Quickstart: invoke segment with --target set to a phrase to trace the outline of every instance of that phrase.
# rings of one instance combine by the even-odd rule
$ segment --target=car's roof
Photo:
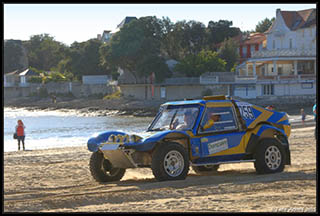
[[[171,105],[182,105],[197,104],[205,104],[204,100],[185,100],[183,101],[177,101],[167,102],[161,105],[164,105],[162,106]]]
[[[204,105],[209,102],[231,102],[231,100],[226,98],[225,96],[208,96],[201,99],[193,100],[189,100],[177,101],[167,102],[163,104],[162,105],[162,106],[171,105],[186,105],[197,104]]]

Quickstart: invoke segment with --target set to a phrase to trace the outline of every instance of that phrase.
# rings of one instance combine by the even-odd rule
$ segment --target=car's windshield
[[[159,116],[153,124],[149,130],[150,131],[174,130],[188,130],[192,129],[193,126],[198,115],[199,109],[200,108],[194,107],[188,107],[182,106],[180,107],[176,106],[173,108],[168,108],[163,110],[159,115]]]

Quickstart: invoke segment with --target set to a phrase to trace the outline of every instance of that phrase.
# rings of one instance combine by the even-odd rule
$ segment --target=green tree
[[[196,55],[190,54],[192,55],[189,55],[175,66],[174,71],[178,72],[187,76],[188,77],[198,77],[202,75],[203,73],[208,72],[221,72],[225,71],[225,68],[226,62],[222,59],[218,57],[218,53],[213,51],[207,50],[202,50],[201,52]]]
[[[158,83],[162,82],[166,77],[170,77],[171,75],[171,73],[168,67],[163,58],[155,55],[151,56],[145,56],[142,60],[138,62],[136,69],[140,77],[144,77],[149,76],[153,73],[155,74],[155,81]]]
[[[199,22],[192,20],[188,22],[184,21],[179,21],[174,24],[167,18],[162,20],[163,31],[164,31],[162,42],[162,50],[169,56],[174,59],[179,60],[183,59],[186,56],[190,54],[196,54],[200,52],[205,46],[206,40],[206,29],[205,25]]]
[[[41,34],[39,35],[35,35],[30,37],[30,40],[23,43],[26,48],[28,52],[29,65],[35,68],[48,71],[52,68],[57,66],[58,63],[64,58],[65,58],[65,52],[64,52],[67,47],[60,42],[54,40],[54,37],[53,37],[48,34]]]
[[[4,73],[6,73],[14,71],[18,69],[23,69],[24,65],[21,63],[21,59],[24,58],[23,52],[23,48],[21,42],[22,41],[20,41],[9,40],[4,42],[3,55],[3,61],[4,61],[3,65]]]
[[[139,77],[145,77],[154,72],[156,73],[158,78],[161,77],[160,72],[157,67],[158,63],[163,59],[154,57],[160,55],[161,38],[163,37],[163,33],[161,23],[156,17],[143,17],[139,19],[131,21],[112,37],[109,43],[103,45],[100,50],[101,58],[101,64],[106,68],[118,67],[131,72],[137,81]],[[150,59],[156,60],[156,62],[150,65]]]
[[[241,33],[240,29],[239,28],[231,27],[233,25],[232,21],[224,20],[220,20],[218,21],[219,22],[209,21],[207,29],[208,39],[207,43],[209,48],[213,48],[215,44],[221,43],[222,42],[226,39],[236,36]]]
[[[102,44],[102,42],[96,39],[92,39],[81,43],[75,42],[71,44],[70,49],[67,53],[67,58],[62,61],[58,63],[58,68],[63,69],[64,72],[67,73],[71,72],[76,78],[76,79],[80,80],[82,75],[102,75],[107,73],[100,64],[100,55],[99,51]]]
[[[226,71],[231,71],[231,70],[239,59],[239,55],[237,49],[239,46],[236,42],[231,39],[226,39],[218,51],[219,57],[220,58],[226,61]]]
[[[258,22],[258,24],[256,26],[255,31],[258,32],[263,33],[269,29],[273,22],[274,22],[275,18],[274,17],[271,19],[266,18],[263,20]]]

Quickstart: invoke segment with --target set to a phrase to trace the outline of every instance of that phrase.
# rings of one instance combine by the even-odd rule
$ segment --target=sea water
[[[5,152],[12,151],[17,151],[18,147],[17,140],[13,140],[13,135],[18,118],[24,122],[25,128],[25,144],[26,150],[31,150],[73,146],[86,146],[89,138],[95,134],[111,130],[116,130],[131,133],[140,134],[146,131],[153,118],[149,117],[114,116],[96,116],[92,115],[86,116],[74,110],[72,111],[36,110],[29,110],[22,108],[4,108],[4,138],[4,145],[3,147]]]
[[[25,146],[27,150],[45,149],[50,148],[75,146],[86,146],[89,138],[96,134],[110,130],[114,130],[126,132],[130,134],[143,134],[147,129],[153,118],[151,117],[111,116],[94,116],[94,113],[88,116],[83,116],[85,115],[74,110],[63,111],[45,110],[29,110],[22,108],[8,108],[4,107],[4,144],[3,148],[5,152],[12,151],[16,151],[18,147],[17,140],[13,140],[13,135],[18,118],[24,122],[26,135],[25,142]],[[297,115],[295,116],[290,116],[289,119],[291,123],[301,121],[301,115]],[[307,119],[313,118],[314,117],[308,114]]]

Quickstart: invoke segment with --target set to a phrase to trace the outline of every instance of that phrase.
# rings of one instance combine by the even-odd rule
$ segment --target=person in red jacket
[[[20,141],[22,141],[23,150],[25,150],[25,145],[24,141],[25,137],[25,133],[24,131],[25,127],[22,121],[23,120],[19,120],[17,121],[18,125],[16,127],[17,138],[18,142],[18,150],[20,150]]]

